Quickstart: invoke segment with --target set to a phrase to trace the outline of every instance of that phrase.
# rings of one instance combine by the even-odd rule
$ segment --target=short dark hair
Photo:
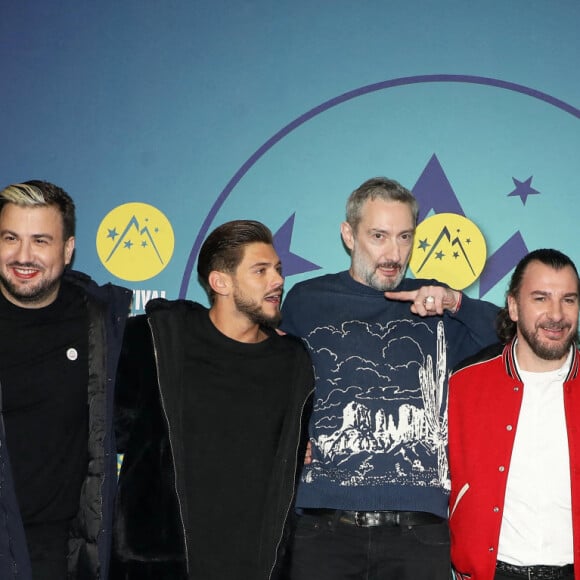
[[[571,267],[575,273],[578,281],[578,291],[580,296],[580,280],[577,269],[573,261],[566,254],[554,249],[538,249],[529,253],[523,258],[519,262],[513,272],[506,295],[506,300],[504,308],[500,309],[496,321],[496,328],[498,336],[502,342],[507,343],[516,335],[517,325],[509,316],[508,303],[507,298],[510,296],[514,298],[518,297],[527,267],[533,262],[539,262],[556,270],[560,270],[567,267]]]
[[[31,180],[26,182],[10,185],[4,188],[0,193],[0,213],[4,206],[11,203],[21,207],[32,207],[53,206],[57,208],[62,216],[63,224],[63,237],[65,241],[75,235],[76,224],[75,205],[71,197],[61,188],[47,181],[35,180]]]
[[[209,275],[213,270],[232,274],[242,261],[246,245],[254,243],[262,243],[273,245],[273,238],[271,230],[260,222],[251,220],[235,220],[224,223],[211,232],[201,247],[198,259],[197,270],[200,281],[213,303],[214,293],[209,284]]]
[[[346,210],[346,220],[355,234],[361,219],[361,213],[364,203],[369,200],[373,200],[378,198],[388,202],[392,201],[407,204],[411,211],[415,226],[417,222],[419,209],[417,201],[412,192],[396,181],[385,177],[374,177],[361,184],[356,190],[352,192],[347,201]]]

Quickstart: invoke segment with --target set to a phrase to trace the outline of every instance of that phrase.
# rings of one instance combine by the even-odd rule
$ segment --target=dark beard
[[[520,327],[519,330],[522,336],[529,345],[535,355],[544,360],[559,360],[565,357],[569,351],[571,346],[578,342],[578,332],[572,334],[567,342],[563,344],[555,344],[552,346],[541,343],[536,337],[535,333],[530,333],[526,328]]]
[[[29,288],[30,292],[23,293],[11,282],[2,274],[0,274],[0,283],[7,295],[13,298],[18,302],[25,304],[34,304],[42,301],[53,293],[59,286],[61,282],[61,278],[58,278],[50,280],[44,280],[39,286]]]
[[[234,301],[238,311],[246,315],[249,320],[253,323],[263,327],[274,329],[277,327],[281,319],[281,315],[280,311],[275,315],[270,317],[265,315],[261,307],[251,300],[247,300],[236,293],[234,296]]]

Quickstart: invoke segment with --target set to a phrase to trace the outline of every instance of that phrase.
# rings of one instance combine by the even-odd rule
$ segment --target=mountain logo
[[[140,281],[147,280],[157,275],[167,266],[173,254],[175,242],[173,229],[167,217],[155,207],[144,203],[133,202],[118,206],[109,212],[102,221],[97,231],[96,242],[98,256],[105,268],[118,278],[129,281]]]
[[[413,251],[409,266],[415,277],[420,278],[434,278],[441,281],[458,290],[465,289],[478,279],[485,265],[487,255],[485,239],[478,227],[470,220],[462,215],[451,213],[439,213],[426,219],[419,224],[416,231]]]

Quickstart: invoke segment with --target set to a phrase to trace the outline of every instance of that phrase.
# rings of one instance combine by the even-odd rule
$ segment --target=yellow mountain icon
[[[157,275],[167,266],[173,254],[175,241],[173,229],[169,221],[163,213],[153,206],[143,203],[134,202],[121,205],[110,211],[102,221],[98,229],[96,239],[96,247],[99,258],[107,270],[120,279],[131,281],[141,281],[149,279]]]
[[[416,278],[435,278],[453,288],[460,290],[469,286],[477,280],[484,268],[487,254],[485,240],[480,230],[472,221],[461,215],[449,213],[440,213],[427,218],[418,225],[416,230],[413,251],[409,266]]]

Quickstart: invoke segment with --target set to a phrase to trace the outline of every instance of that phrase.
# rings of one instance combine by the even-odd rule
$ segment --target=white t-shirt
[[[503,517],[498,548],[498,560],[517,565],[565,565],[573,562],[573,540],[571,506],[570,466],[563,394],[563,383],[571,364],[571,352],[564,365],[555,371],[541,373],[518,370],[524,384],[523,397],[508,477]]]

